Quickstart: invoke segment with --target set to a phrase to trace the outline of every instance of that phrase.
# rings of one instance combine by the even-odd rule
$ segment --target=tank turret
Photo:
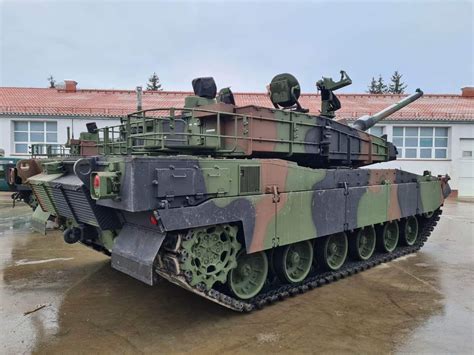
[[[334,167],[338,166],[355,167],[396,159],[396,150],[393,144],[379,137],[363,132],[377,122],[409,104],[422,95],[421,90],[373,116],[363,116],[350,126],[341,121],[333,119],[341,104],[333,92],[352,83],[352,79],[342,70],[339,82],[325,76],[316,83],[321,93],[321,115],[310,114],[298,101],[301,91],[299,83],[293,75],[286,73],[275,76],[267,87],[270,100],[274,108],[253,105],[237,106],[230,88],[223,88],[216,97],[217,89],[213,78],[198,78],[193,80],[194,95],[185,99],[185,104],[183,108],[156,109],[144,110],[133,113],[124,118],[121,125],[97,130],[99,134],[99,154],[135,154],[162,155],[187,154],[199,156],[247,158],[268,158],[283,159],[295,162],[302,166],[313,168]]]

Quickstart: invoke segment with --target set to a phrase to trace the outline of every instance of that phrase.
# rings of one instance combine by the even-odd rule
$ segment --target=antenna
[[[137,98],[137,111],[141,111],[142,109],[142,88],[141,86],[137,86],[136,88]]]

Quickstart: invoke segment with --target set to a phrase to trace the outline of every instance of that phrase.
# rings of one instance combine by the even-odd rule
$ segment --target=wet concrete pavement
[[[247,315],[237,314],[200,298],[166,282],[151,288],[111,268],[108,258],[81,245],[66,245],[59,232],[54,231],[45,236],[34,233],[29,228],[29,208],[22,206],[12,207],[4,195],[0,200],[0,353],[33,353],[149,353],[154,352],[235,353],[308,353],[312,352],[351,353],[423,352],[428,353],[473,353],[474,319],[474,258],[473,254],[474,204],[448,201],[438,226],[421,252],[375,268]],[[43,305],[44,307],[28,315],[23,314]]]

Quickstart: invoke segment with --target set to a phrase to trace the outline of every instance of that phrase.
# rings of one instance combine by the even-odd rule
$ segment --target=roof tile
[[[0,91],[0,113],[64,115],[99,116],[118,117],[136,110],[136,93],[131,90],[103,90],[85,89],[74,92],[66,92],[62,90],[38,88],[2,87]],[[423,120],[474,121],[474,97],[455,95],[449,95],[427,94],[417,101],[392,115],[390,120]],[[404,95],[338,94],[342,107],[337,113],[338,118],[352,119],[367,114],[373,114],[401,99]],[[153,108],[182,107],[184,103],[184,98],[193,93],[189,92],[163,91],[156,92],[144,91],[143,96],[143,109]],[[273,107],[266,93],[234,93],[237,105],[253,105]],[[320,105],[320,96],[315,94],[303,94],[300,99],[301,105],[309,109],[311,113],[318,114]]]

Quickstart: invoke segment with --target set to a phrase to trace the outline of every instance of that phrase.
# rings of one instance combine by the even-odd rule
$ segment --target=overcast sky
[[[144,83],[155,70],[166,90],[191,90],[190,80],[198,76],[214,76],[219,87],[230,86],[236,91],[262,91],[274,75],[281,72],[292,72],[299,80],[304,92],[315,92],[315,82],[323,75],[338,77],[340,68],[346,70],[353,80],[353,86],[341,90],[347,92],[364,92],[372,76],[380,74],[387,80],[395,69],[402,73],[411,92],[418,86],[430,93],[459,93],[461,87],[474,83],[474,13],[472,1],[333,1],[250,1],[204,2],[188,1],[176,2],[162,1],[44,1],[0,0],[1,22],[0,86],[44,87],[48,85],[46,78],[52,73],[57,80],[75,79],[81,88],[103,88],[132,89]]]

